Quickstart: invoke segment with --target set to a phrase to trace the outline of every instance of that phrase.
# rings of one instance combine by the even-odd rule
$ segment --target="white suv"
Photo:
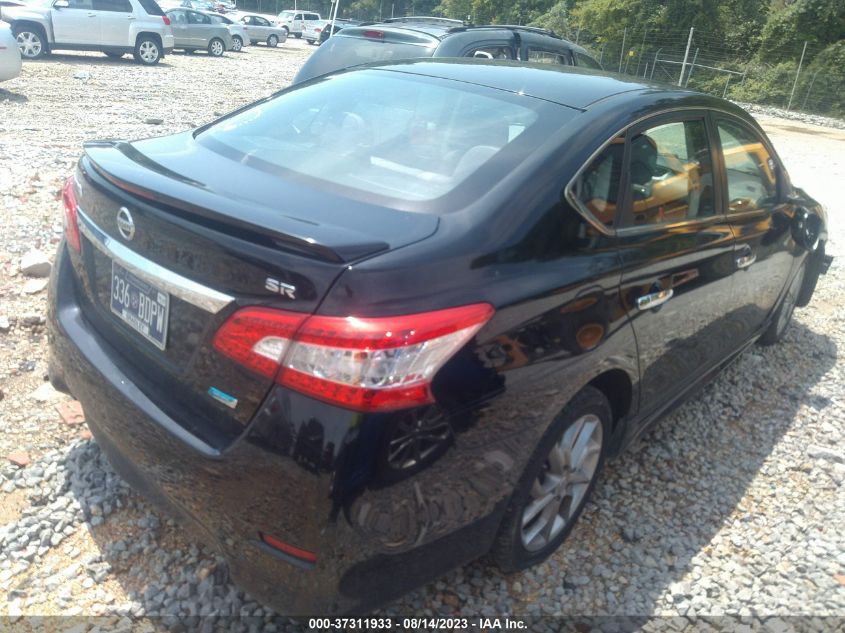
[[[163,12],[155,0],[36,0],[23,6],[5,8],[3,12],[4,19],[10,22],[22,55],[26,59],[36,59],[52,50],[91,50],[104,52],[108,57],[119,57],[132,52],[137,62],[147,65],[155,65],[174,48],[174,40],[169,18]]]
[[[285,29],[289,35],[293,35],[297,38],[301,38],[305,26],[305,22],[317,21],[321,19],[320,13],[308,11],[286,10],[278,14],[276,21],[278,26]]]

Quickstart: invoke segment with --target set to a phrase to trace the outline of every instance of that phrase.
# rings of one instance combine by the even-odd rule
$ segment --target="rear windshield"
[[[342,35],[330,38],[315,51],[302,67],[294,79],[295,84],[339,69],[373,62],[398,60],[429,57],[433,55],[438,42],[422,43],[394,42],[374,37],[362,37],[348,35],[348,31]]]
[[[486,188],[517,166],[544,140],[538,122],[541,113],[555,108],[555,124],[562,124],[567,118],[568,109],[537,100],[487,88],[388,71],[366,70],[341,74],[258,103],[201,131],[196,138],[201,144],[244,164],[288,178],[296,177],[356,198],[377,202],[434,200],[451,192],[481,169],[491,179]]]
[[[163,11],[155,0],[139,0],[141,5],[147,14],[161,16],[165,15]]]

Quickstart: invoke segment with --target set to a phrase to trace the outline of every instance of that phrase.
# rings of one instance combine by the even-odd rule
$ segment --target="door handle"
[[[674,293],[673,289],[670,288],[639,297],[636,302],[639,310],[644,311],[655,308],[665,303],[672,298]]]
[[[736,265],[738,269],[743,269],[747,268],[753,264],[756,260],[756,254],[752,252],[736,257]]]
[[[92,18],[97,17],[97,14],[93,13],[89,13],[88,12],[87,17]]]
[[[137,18],[134,16],[127,16],[127,20],[134,20]]]

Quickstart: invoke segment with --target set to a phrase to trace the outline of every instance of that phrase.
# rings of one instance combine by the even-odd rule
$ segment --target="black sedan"
[[[190,132],[145,141],[90,143],[64,190],[66,225],[50,287],[51,381],[80,400],[96,440],[125,479],[202,534],[229,559],[232,573],[250,592],[287,614],[321,614],[367,610],[490,551],[504,570],[518,570],[548,558],[570,532],[605,462],[752,343],[772,344],[783,337],[795,307],[807,304],[825,268],[826,217],[821,207],[792,183],[768,139],[750,116],[729,102],[686,91],[551,66],[427,60],[347,71],[294,87]]]

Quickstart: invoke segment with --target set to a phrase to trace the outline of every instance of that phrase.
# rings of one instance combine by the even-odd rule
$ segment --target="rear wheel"
[[[300,33],[295,33],[294,36],[295,38],[300,39],[302,36],[302,34]]]
[[[139,63],[150,66],[157,64],[161,58],[161,48],[157,40],[151,36],[141,35],[137,41],[135,51],[133,55],[135,60]]]
[[[208,53],[213,56],[218,57],[222,56],[226,50],[224,42],[218,38],[213,38],[208,45]]]
[[[309,45],[313,45],[315,44],[315,40],[311,39],[306,39],[306,40]]]
[[[243,43],[242,39],[238,36],[233,36],[233,51],[237,52],[241,51],[242,47],[243,47]]]
[[[557,549],[572,529],[594,487],[605,457],[611,419],[611,409],[605,396],[595,388],[588,386],[577,394],[552,423],[540,441],[513,495],[493,548],[493,556],[501,568],[507,572],[519,570],[540,563]]]
[[[279,40],[278,36],[274,35],[270,35],[267,40],[267,45],[274,48],[278,45],[279,41]]]
[[[28,25],[22,25],[15,28],[14,32],[22,57],[29,59],[38,59],[47,53],[46,40],[43,33],[39,28]]]
[[[766,346],[772,345],[781,341],[785,334],[791,321],[804,281],[807,265],[805,260],[791,282],[783,299],[775,314],[772,322],[766,331],[759,340],[760,344]]]

